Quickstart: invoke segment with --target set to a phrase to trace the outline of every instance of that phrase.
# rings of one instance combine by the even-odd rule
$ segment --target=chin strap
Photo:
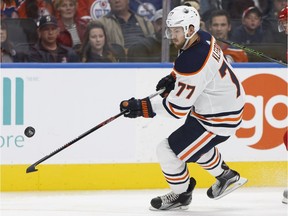
[[[185,46],[186,47],[188,43],[191,38],[192,37],[188,38],[187,38],[182,48],[181,49],[181,50],[185,50]]]
[[[186,37],[185,36],[186,40],[182,48],[181,49],[181,50],[185,50],[186,47],[189,41],[197,32],[194,32],[190,37]]]

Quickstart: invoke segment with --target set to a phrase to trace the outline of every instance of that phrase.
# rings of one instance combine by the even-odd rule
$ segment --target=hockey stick
[[[279,64],[283,65],[287,67],[287,63],[285,63],[270,57],[266,55],[261,52],[255,50],[240,44],[230,41],[218,38],[216,40],[241,49],[247,52],[266,59],[270,61],[275,62]]]
[[[85,132],[76,138],[72,140],[66,144],[49,154],[39,160],[31,165],[26,169],[26,173],[34,172],[37,171],[36,166],[50,158],[66,148],[70,146],[83,138],[87,136],[98,129],[113,121],[127,112],[127,110],[125,110],[121,112],[114,116],[113,116],[106,120],[96,126]],[[166,89],[161,89],[153,94],[149,95],[149,99],[151,99],[156,96],[162,93]]]

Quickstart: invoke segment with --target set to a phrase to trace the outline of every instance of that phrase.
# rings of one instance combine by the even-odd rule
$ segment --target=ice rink
[[[282,199],[284,188],[277,187],[273,188],[261,187],[257,188],[243,187],[218,200],[211,200],[206,195],[206,189],[195,189],[192,202],[188,210],[184,211],[150,211],[149,208],[151,198],[169,192],[169,189],[155,190],[136,190],[93,191],[37,192],[1,192],[1,216],[117,216],[173,216],[232,216],[236,215],[247,216],[288,216],[288,206],[282,203]]]

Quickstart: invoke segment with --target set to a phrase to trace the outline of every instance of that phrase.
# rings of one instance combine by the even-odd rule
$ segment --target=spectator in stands
[[[84,35],[84,38],[81,50],[81,61],[84,62],[113,62],[126,61],[124,48],[119,45],[115,44],[113,45],[109,44],[107,38],[105,30],[103,24],[98,21],[91,21],[88,25]]]
[[[90,19],[95,20],[105,15],[110,12],[110,6],[108,0],[78,0],[78,6],[77,13],[78,15],[81,19],[92,20]]]
[[[72,48],[63,46],[57,42],[57,37],[59,33],[59,29],[57,24],[57,20],[55,17],[48,15],[40,17],[38,30],[39,38],[39,42],[35,46],[31,47],[30,53],[28,55],[28,62],[63,62],[61,63],[68,62],[79,62],[79,57]]]
[[[274,45],[270,43],[280,43],[284,46],[288,45],[287,44],[287,37],[283,32],[279,32],[277,27],[278,19],[278,15],[281,9],[286,6],[287,2],[287,0],[255,0],[255,7],[259,8],[262,14],[262,28],[264,32],[269,32],[269,42],[268,40],[264,41],[271,44],[268,45],[272,46]]]
[[[38,21],[41,16],[48,15],[55,15],[54,7],[53,6],[52,1],[40,0],[23,0],[17,9],[18,14],[20,18],[32,18],[35,22],[39,22]]]
[[[220,39],[229,40],[229,34],[231,30],[231,24],[230,17],[228,12],[224,10],[215,10],[217,11],[213,11],[210,17],[209,22],[209,30],[212,35],[217,39],[219,38]],[[222,42],[218,41],[217,40],[217,44],[221,47],[226,58],[230,63],[235,62],[248,62],[248,57],[245,51],[244,51],[240,49],[234,48]]]
[[[235,42],[245,44],[258,43],[269,42],[273,42],[273,37],[269,31],[264,31],[262,28],[262,14],[260,10],[256,7],[249,7],[243,12],[242,19],[242,25],[241,25],[234,30],[232,34],[231,40]]]
[[[13,62],[17,61],[16,58],[16,52],[11,41],[9,41],[8,36],[7,27],[6,23],[2,20],[1,21],[0,37],[1,41],[1,62]]]
[[[81,44],[83,40],[84,34],[87,24],[87,20],[80,19],[76,14],[77,6],[77,0],[54,0],[54,5],[55,9],[58,13],[59,16],[58,21],[58,25],[60,29],[60,32],[57,40],[61,44],[72,48],[77,52],[78,52],[81,46]]]
[[[129,0],[109,0],[110,5],[111,9],[110,13],[98,19],[103,23],[105,28],[108,38],[111,43],[115,43],[120,45],[127,49],[133,44],[138,42],[142,40],[150,35],[154,33],[153,26],[151,22],[147,21],[142,17],[138,15],[133,13],[129,8]]]
[[[2,0],[1,3],[1,18],[18,18],[18,14],[16,10],[17,6],[15,0]]]
[[[152,25],[153,23],[155,33],[152,35],[130,46],[127,53],[127,61],[130,62],[161,62],[162,40],[162,22],[163,12],[161,8],[160,10],[156,11],[152,19]],[[177,51],[173,45],[171,45],[170,48],[170,61],[173,61],[177,56]]]

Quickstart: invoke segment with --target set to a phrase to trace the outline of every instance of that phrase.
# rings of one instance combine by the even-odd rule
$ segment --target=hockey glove
[[[171,72],[169,75],[161,79],[158,83],[156,87],[156,91],[161,90],[159,89],[165,88],[165,91],[159,95],[163,98],[167,97],[170,92],[174,89],[176,80],[176,76],[175,73]]]
[[[135,99],[134,97],[128,100],[126,100],[121,102],[120,104],[120,108],[121,112],[125,110],[127,110],[127,112],[123,115],[126,117],[130,118],[134,118],[142,116],[146,118],[153,118],[156,114],[153,112],[150,100],[148,97],[143,99]]]

